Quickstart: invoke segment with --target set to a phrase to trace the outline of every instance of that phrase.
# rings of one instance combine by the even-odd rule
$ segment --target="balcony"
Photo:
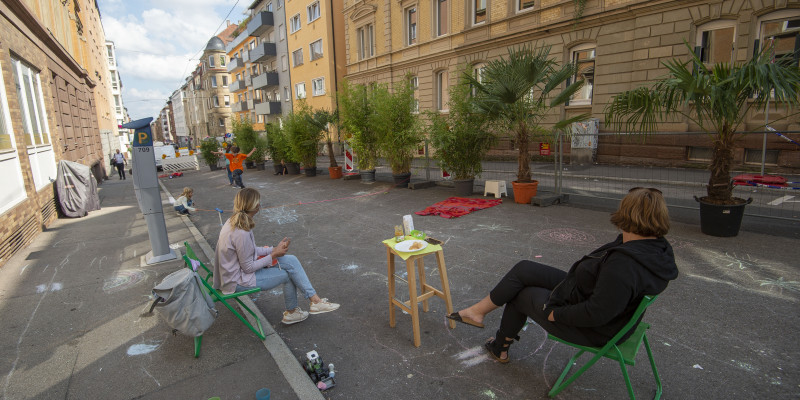
[[[243,58],[233,58],[227,65],[227,71],[230,72],[244,67],[244,63],[242,59]]]
[[[274,27],[274,20],[272,12],[263,11],[253,16],[251,20],[247,25],[247,31],[250,36],[255,36],[257,37],[261,35]]]
[[[252,89],[259,89],[270,86],[279,86],[279,77],[278,72],[267,72],[261,74],[257,76],[252,79]]]
[[[276,48],[276,44],[268,42],[263,42],[250,51],[250,62],[263,62],[277,56]]]
[[[249,110],[247,101],[240,101],[242,102],[237,102],[232,104],[231,111],[234,112],[242,112],[247,111]]]
[[[281,102],[277,101],[264,101],[266,102],[256,103],[255,106],[255,111],[257,115],[277,115],[281,114]]]
[[[252,75],[249,74],[244,76],[244,83],[245,87],[251,87],[252,85]]]
[[[230,92],[236,92],[241,91],[247,88],[247,86],[244,80],[240,79],[240,80],[235,81],[229,85],[229,88],[228,88]]]

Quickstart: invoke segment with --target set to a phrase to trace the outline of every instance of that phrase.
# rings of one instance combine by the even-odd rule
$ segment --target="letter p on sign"
[[[147,143],[148,141],[148,134],[145,132],[138,132],[138,138],[139,144]]]

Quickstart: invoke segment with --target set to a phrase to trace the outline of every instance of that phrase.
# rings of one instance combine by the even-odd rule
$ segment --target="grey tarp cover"
[[[56,183],[56,187],[59,204],[64,215],[71,217],[83,217],[90,211],[101,209],[99,198],[97,191],[97,183],[89,167],[82,164],[70,161],[63,160],[58,163],[58,170]]]

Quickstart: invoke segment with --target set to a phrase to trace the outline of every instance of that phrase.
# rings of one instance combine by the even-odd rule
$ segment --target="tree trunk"
[[[707,189],[708,198],[706,199],[709,203],[718,204],[736,204],[732,197],[732,185],[730,171],[733,158],[733,137],[732,132],[727,132],[728,127],[724,126],[722,134],[718,136],[713,145],[713,154],[711,163],[709,168],[711,173]]]
[[[520,123],[519,130],[517,136],[517,140],[519,148],[518,161],[518,169],[517,182],[531,182],[529,146],[529,136],[524,123]]]
[[[329,167],[336,167],[338,166],[333,150],[333,145],[331,140],[328,136],[327,142],[327,146],[330,163]]]

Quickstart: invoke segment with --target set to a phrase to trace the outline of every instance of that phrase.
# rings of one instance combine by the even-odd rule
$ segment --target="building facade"
[[[587,1],[580,18],[576,19],[575,1],[569,0],[398,0],[346,0],[344,10],[346,30],[347,79],[356,83],[383,82],[390,84],[409,77],[415,85],[420,109],[446,113],[448,88],[455,83],[461,70],[477,75],[486,63],[508,54],[508,48],[528,44],[552,46],[551,57],[561,63],[574,62],[579,70],[571,80],[583,79],[587,84],[567,105],[553,111],[545,122],[552,123],[563,117],[587,113],[600,120],[600,129],[604,130],[603,109],[616,93],[645,85],[667,72],[661,63],[675,58],[686,59],[693,50],[710,63],[720,61],[745,61],[767,43],[775,43],[778,55],[800,48],[800,0],[731,1],[615,0]],[[616,137],[600,137],[597,152],[598,162],[662,165],[680,165],[693,162],[704,163],[709,159],[711,144],[703,135],[654,135],[645,144]],[[777,166],[800,167],[800,152],[773,134],[769,139],[768,162]],[[761,152],[760,136],[740,143],[735,155],[739,163],[746,163]],[[697,132],[700,128],[687,120],[678,120],[661,126],[665,132]],[[780,131],[800,131],[797,118],[784,118],[771,125]],[[766,117],[760,113],[751,113],[745,124],[748,130],[763,126]],[[787,110],[773,107],[770,111],[770,121],[787,115]]]
[[[183,90],[178,90],[174,91],[170,98],[170,102],[172,106],[173,110],[174,131],[176,138],[176,142],[179,147],[192,147],[186,124],[186,116],[184,110],[184,106]]]
[[[215,36],[208,42],[201,59],[203,73],[198,77],[201,81],[205,96],[204,108],[206,115],[206,136],[216,137],[232,131],[232,106],[231,94],[228,89],[227,56],[223,40]]]

